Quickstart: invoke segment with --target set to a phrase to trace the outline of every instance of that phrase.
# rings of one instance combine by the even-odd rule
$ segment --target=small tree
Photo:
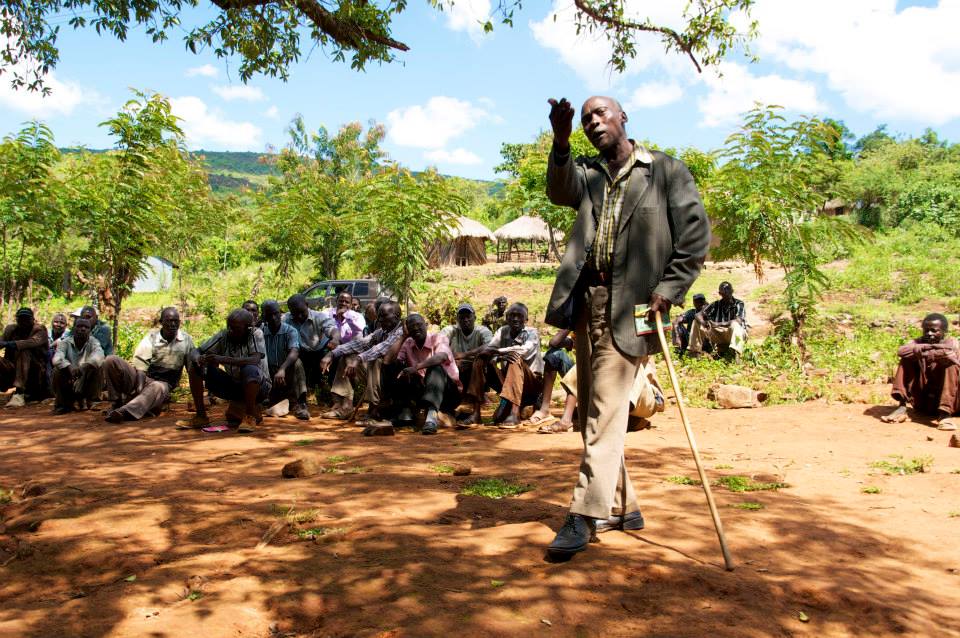
[[[822,174],[821,163],[832,161],[822,149],[832,147],[839,132],[816,118],[805,118],[789,124],[779,113],[780,107],[759,105],[746,114],[740,130],[728,137],[720,156],[728,161],[711,177],[705,192],[705,204],[722,243],[713,253],[718,257],[740,257],[753,265],[757,279],[763,279],[763,260],[775,261],[784,271],[786,283],[785,300],[792,322],[793,334],[805,358],[804,326],[829,282],[819,267],[822,261],[822,248],[825,243],[855,241],[859,236],[856,226],[842,219],[814,215],[823,202],[817,179]]]
[[[410,303],[413,282],[428,269],[427,248],[435,242],[449,237],[450,230],[465,206],[464,200],[452,190],[434,169],[415,176],[399,166],[392,166],[377,175],[365,189],[364,194],[369,200],[369,205],[357,220],[357,227],[365,231],[356,252],[360,265],[367,271],[377,276],[383,284],[394,292],[401,303]]]

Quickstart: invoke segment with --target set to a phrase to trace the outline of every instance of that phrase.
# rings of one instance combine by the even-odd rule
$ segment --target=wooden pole
[[[726,569],[731,572],[734,568],[733,562],[729,552],[718,511],[710,488],[710,484],[702,464],[693,432],[686,414],[678,379],[673,365],[669,346],[664,333],[660,312],[656,311],[655,316],[657,331],[670,378],[671,384],[675,394],[682,423],[689,443],[719,541]]]

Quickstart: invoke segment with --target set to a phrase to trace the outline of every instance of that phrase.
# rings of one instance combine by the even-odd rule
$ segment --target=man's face
[[[718,293],[723,301],[730,301],[733,297],[733,291],[732,287],[726,286],[721,286],[718,291]]]
[[[407,322],[407,329],[409,337],[411,337],[418,346],[418,347],[422,347],[427,336],[427,326],[424,320],[417,319],[416,320]]]
[[[250,313],[253,318],[255,323],[257,322],[259,315],[259,309],[257,305],[248,303],[242,306],[243,309]]]
[[[924,321],[922,325],[923,340],[927,343],[932,344],[940,343],[944,338],[946,331],[946,326],[938,319]]]
[[[340,293],[337,298],[337,310],[341,312],[351,309],[352,303],[352,296],[348,293]]]
[[[263,319],[269,328],[274,332],[279,329],[281,325],[282,317],[279,306],[265,305],[263,308]]]
[[[61,334],[65,331],[67,324],[66,318],[62,315],[58,315],[52,318],[51,324],[53,328],[56,333]]]
[[[228,319],[227,326],[228,337],[231,341],[238,342],[246,341],[249,325],[241,319]]]
[[[581,124],[587,137],[595,148],[601,152],[617,145],[626,134],[624,126],[626,122],[626,116],[612,100],[602,97],[592,97],[585,102],[581,111]]]
[[[494,305],[499,314],[503,314],[506,308],[507,304],[507,300],[502,298],[495,300]]]
[[[511,309],[507,311],[505,318],[507,324],[510,328],[512,333],[516,334],[524,328],[526,317],[522,310],[516,309]]]
[[[91,322],[91,326],[96,324],[98,320],[98,316],[96,311],[91,309],[87,309],[81,313],[81,318],[86,319]]]
[[[16,322],[18,329],[21,333],[29,331],[33,329],[35,321],[33,317],[25,315],[18,315],[16,318]]]
[[[178,312],[172,310],[170,311],[165,311],[161,316],[161,334],[168,340],[174,337],[177,333],[181,324],[181,320]]]
[[[297,323],[303,323],[308,317],[308,306],[304,303],[291,305],[289,309],[292,319]]]
[[[706,300],[702,298],[698,298],[694,300],[694,307],[698,312],[702,310],[707,304]]]
[[[471,334],[475,327],[475,321],[476,317],[474,313],[466,309],[460,311],[457,316],[457,323],[462,332],[466,334]]]
[[[380,307],[378,314],[378,322],[381,328],[387,332],[390,332],[396,328],[400,320],[400,315],[396,306],[385,304]]]
[[[85,321],[79,321],[74,324],[72,333],[76,344],[80,345],[85,344],[89,337],[90,333],[90,325]]]

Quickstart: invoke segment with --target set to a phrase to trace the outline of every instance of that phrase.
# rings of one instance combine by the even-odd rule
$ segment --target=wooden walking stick
[[[683,426],[688,440],[715,527],[723,556],[726,569],[731,572],[734,568],[733,562],[729,552],[718,511],[710,488],[710,484],[703,468],[697,446],[692,429],[686,414],[678,379],[673,365],[669,346],[664,333],[660,311],[655,311],[655,317],[657,332],[669,374],[672,387],[676,396],[678,408]]]

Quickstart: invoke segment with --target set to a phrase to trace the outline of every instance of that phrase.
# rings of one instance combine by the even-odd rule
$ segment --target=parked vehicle
[[[359,301],[363,308],[370,302],[374,301],[380,296],[392,296],[390,291],[381,286],[380,282],[375,279],[349,279],[347,280],[328,280],[317,282],[302,291],[310,307],[316,309],[331,308],[335,307],[337,295],[344,291],[348,292]]]

